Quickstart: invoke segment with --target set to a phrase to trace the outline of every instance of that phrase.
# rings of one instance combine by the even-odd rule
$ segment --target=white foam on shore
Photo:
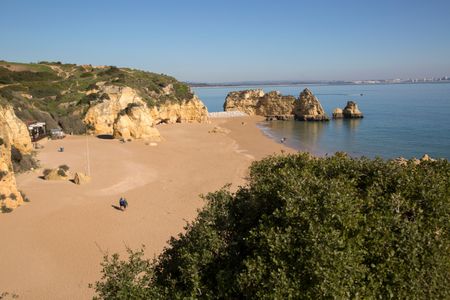
[[[240,111],[228,111],[224,112],[209,112],[208,114],[209,118],[225,118],[242,117],[248,117],[248,114],[245,113]]]

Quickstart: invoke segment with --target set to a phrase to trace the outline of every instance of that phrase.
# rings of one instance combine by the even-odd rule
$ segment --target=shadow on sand
[[[115,205],[112,205],[110,206],[117,210],[122,211],[123,211],[120,207]]]
[[[97,135],[96,137],[100,139],[110,140],[114,139],[113,135],[105,134],[101,134],[103,135]]]

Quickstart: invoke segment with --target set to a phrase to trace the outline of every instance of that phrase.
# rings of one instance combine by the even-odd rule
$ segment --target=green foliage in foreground
[[[331,157],[314,159],[305,153],[279,157],[271,157],[251,165],[248,187],[241,188],[234,194],[225,189],[206,195],[207,204],[194,222],[186,227],[186,232],[170,240],[169,247],[154,261],[145,260],[142,251],[131,252],[128,261],[121,261],[117,255],[106,256],[103,265],[103,279],[94,285],[100,299],[132,299],[146,298],[177,299],[215,298],[290,299],[343,298],[373,299],[378,298],[441,299],[450,298],[450,164],[445,160],[416,164],[411,161],[404,166],[392,161],[361,159],[352,159],[341,153]]]

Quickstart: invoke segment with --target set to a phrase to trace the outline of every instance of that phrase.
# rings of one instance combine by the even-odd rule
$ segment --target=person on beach
[[[122,197],[121,197],[119,201],[119,204],[120,208],[122,211],[126,210],[126,209],[128,205],[128,203],[126,199]]]

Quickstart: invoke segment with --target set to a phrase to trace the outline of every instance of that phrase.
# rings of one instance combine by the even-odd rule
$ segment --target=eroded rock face
[[[130,139],[143,139],[153,141],[159,141],[161,140],[159,131],[155,127],[155,122],[149,110],[146,105],[140,104],[142,105],[134,104],[136,105],[131,105],[122,111],[117,118],[113,126],[113,135],[115,138]]]
[[[152,118],[154,119],[156,124],[163,123],[203,123],[208,121],[208,112],[206,107],[200,99],[194,94],[193,98],[177,103],[166,102],[165,104],[158,107],[152,107],[151,112]]]
[[[293,96],[283,96],[279,91],[273,91],[266,93],[261,89],[257,89],[253,90],[249,90],[230,92],[227,96],[224,105],[224,111],[240,111],[249,115],[272,116],[285,116],[292,115],[295,99]]]
[[[307,87],[300,93],[299,98],[295,103],[294,112],[295,116],[297,120],[306,121],[328,121],[329,119],[319,101]]]
[[[224,111],[240,111],[245,113],[249,115],[256,115],[256,111],[258,103],[265,94],[262,89],[255,89],[253,90],[236,91],[228,93],[228,94],[225,100],[224,107]]]
[[[343,111],[343,114],[345,118],[363,118],[363,114],[362,113],[358,108],[357,104],[356,103],[352,101],[348,101],[346,106]]]
[[[4,134],[8,136],[8,140],[11,146],[13,146],[23,154],[30,154],[32,151],[32,144],[30,136],[28,130],[27,126],[16,116],[12,107],[8,106],[9,107],[0,107],[0,126],[3,130]]]
[[[0,205],[1,211],[7,212],[19,206],[23,203],[23,197],[17,188],[11,158],[11,149],[14,147],[23,154],[31,154],[32,148],[31,140],[26,125],[16,117],[12,107],[0,107]]]
[[[256,112],[257,115],[268,116],[287,116],[293,114],[293,109],[295,102],[295,96],[283,96],[280,92],[276,91],[271,91],[260,98],[260,99],[257,105]]]
[[[128,131],[132,134],[136,133],[139,137],[138,130],[135,128],[144,126],[146,119],[152,119],[152,126],[159,123],[208,122],[208,112],[205,106],[198,97],[194,95],[191,99],[173,103],[169,101],[160,106],[147,109],[147,104],[137,91],[129,87],[107,86],[101,86],[95,92],[103,95],[107,95],[106,99],[102,100],[90,107],[85,116],[84,122],[90,130],[90,133],[98,135],[115,135],[115,131],[114,127],[117,122],[118,131],[128,136],[124,126],[134,124]],[[135,111],[128,117],[132,117],[132,121],[128,120],[119,115],[131,105],[146,107],[139,112]],[[163,91],[170,94],[174,88],[170,85]],[[155,135],[155,128],[148,129]],[[148,117],[143,115],[148,113]],[[148,135],[148,132],[143,135]]]
[[[134,89],[129,87],[109,86],[101,86],[100,89],[102,94],[107,94],[110,99],[106,99],[99,103],[95,104],[89,108],[84,118],[84,122],[87,126],[92,134],[99,135],[113,135],[113,125],[120,112],[127,108],[128,104],[134,103],[140,105],[144,105],[144,102]]]

